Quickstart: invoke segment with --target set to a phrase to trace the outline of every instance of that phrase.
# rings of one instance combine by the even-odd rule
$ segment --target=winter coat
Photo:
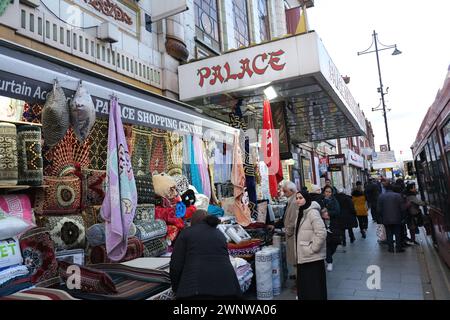
[[[295,232],[296,224],[299,208],[296,202],[296,196],[295,194],[289,198],[286,210],[284,216],[284,225],[286,232],[286,255],[287,263],[291,265],[296,265],[295,254]]]
[[[377,207],[378,214],[382,224],[386,225],[390,225],[401,224],[405,218],[405,206],[404,208],[405,203],[403,198],[401,194],[396,193],[391,190],[386,190],[385,194],[381,194],[378,200]]]
[[[375,182],[370,182],[365,188],[365,193],[367,201],[372,205],[370,206],[376,205],[378,200],[378,198],[381,193],[381,186]]]
[[[320,206],[318,203],[313,201],[308,209],[304,210],[303,216],[299,223],[296,234],[296,260],[298,264],[302,264],[326,259],[326,241],[327,233],[325,225],[320,214]]]
[[[241,289],[234,269],[230,262],[226,239],[222,232],[218,229],[207,224],[206,222],[202,221],[182,231],[176,241],[170,264],[170,275],[173,290],[176,294],[177,299],[201,295],[205,296],[228,297],[233,296],[238,298],[241,294]]]
[[[341,219],[344,229],[356,228],[358,225],[355,208],[351,197],[343,193],[338,193],[335,197],[337,200],[339,204],[340,208],[340,212],[339,219]]]
[[[354,190],[352,193],[352,200],[354,204],[357,216],[367,216],[368,214],[368,209],[366,203],[366,197],[363,192],[362,192],[358,190]]]
[[[324,208],[325,206],[324,202],[324,198],[323,194],[314,193],[310,193],[311,200],[316,202],[322,207],[320,208]]]
[[[327,208],[330,218],[330,229],[336,236],[340,235],[344,235],[343,234],[345,227],[343,219],[341,219],[340,214],[340,208],[339,203],[333,195],[330,199],[329,199],[324,198],[323,200],[325,209],[326,208]]]

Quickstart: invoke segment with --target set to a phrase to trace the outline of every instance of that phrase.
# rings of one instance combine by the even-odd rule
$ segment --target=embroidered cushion
[[[44,138],[45,144],[51,147],[57,144],[65,135],[70,125],[70,121],[66,98],[64,92],[57,82],[54,83],[53,90],[49,93],[42,112],[42,131]]]
[[[83,266],[71,264],[65,261],[59,261],[59,274],[62,280],[67,283],[69,277],[72,275],[73,271],[68,268],[71,266],[75,266],[79,268],[80,272],[80,290],[84,292],[100,294],[113,294],[118,292],[115,286],[113,281],[109,275],[102,271]]]
[[[25,264],[30,271],[31,279],[32,283],[37,283],[57,278],[59,282],[58,270],[58,266],[55,255],[55,247],[48,231],[43,228],[35,228],[26,232],[20,239],[20,248],[22,253],[24,266]]]
[[[96,117],[95,108],[91,97],[84,86],[80,82],[80,84],[74,96],[69,105],[70,111],[70,122],[73,128],[75,134],[77,138],[80,142],[84,142],[88,136],[95,122]]]
[[[19,240],[10,238],[10,239],[0,240],[0,270],[4,268],[16,265],[20,265],[23,261],[20,249]]]
[[[145,203],[153,203],[155,200],[155,193],[153,185],[153,178],[149,175],[144,175],[140,176],[135,176],[135,179],[138,197],[138,204]]]
[[[81,248],[85,247],[86,234],[83,219],[81,215],[69,215],[65,216],[44,216],[42,222],[43,226],[47,228],[53,241],[54,241],[56,250],[64,250]]]
[[[157,219],[152,221],[140,221],[136,223],[136,236],[139,240],[143,241],[147,241],[162,237],[166,235],[167,231],[167,225],[163,220]]]
[[[34,226],[34,216],[29,197],[23,194],[11,194],[9,195],[0,195],[0,207],[4,212],[6,216],[13,216],[21,219],[28,223],[29,225]]]
[[[97,205],[101,205],[105,196],[106,188],[106,171],[100,170],[83,169],[81,172],[82,196],[82,207]]]
[[[37,126],[27,125],[22,125],[17,127],[17,139],[18,161],[18,183],[22,185],[27,185],[38,186],[42,184],[43,176],[43,164],[41,140],[41,128]]]
[[[151,204],[141,204],[136,207],[136,208],[134,220],[135,223],[142,221],[151,221],[155,220],[155,205]]]
[[[164,237],[162,238],[158,238],[153,240],[147,241],[143,243],[144,247],[144,251],[143,256],[146,257],[158,257],[167,252],[168,245],[167,242]]]
[[[10,123],[0,122],[0,185],[16,185],[18,182],[18,168],[17,145],[17,139],[16,126]]]
[[[44,183],[47,187],[43,188],[43,190],[37,193],[36,198],[35,209],[36,213],[44,215],[49,214],[61,215],[75,213],[79,211],[81,203],[81,188],[80,179],[75,176],[60,177],[46,176],[44,179]]]

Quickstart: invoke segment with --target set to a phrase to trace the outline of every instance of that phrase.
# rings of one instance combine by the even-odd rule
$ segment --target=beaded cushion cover
[[[44,182],[45,188],[36,194],[35,209],[35,213],[43,215],[50,214],[61,215],[74,213],[79,211],[81,203],[81,188],[80,179],[75,176],[69,176],[65,177],[44,177]]]
[[[40,220],[40,224],[48,230],[57,250],[81,249],[85,249],[86,238],[86,234],[83,219],[81,215],[70,215],[66,216],[45,216]]]
[[[90,206],[95,205],[101,205],[105,196],[106,188],[106,171],[100,170],[82,169],[81,175],[82,191],[82,207]]]
[[[0,122],[0,184],[5,185],[16,185],[18,182],[18,169],[17,146],[17,137],[16,126],[10,123]]]
[[[24,185],[38,186],[42,184],[43,176],[43,164],[41,140],[41,130],[38,126],[28,125],[22,125],[17,127],[17,140],[18,162],[18,183]]]
[[[24,263],[29,269],[32,283],[37,283],[56,278],[59,279],[58,272],[58,266],[55,254],[55,250],[54,243],[51,238],[49,232],[44,228],[34,228],[22,235],[19,241]]]

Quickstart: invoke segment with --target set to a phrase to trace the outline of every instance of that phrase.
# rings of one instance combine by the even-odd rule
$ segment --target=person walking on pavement
[[[407,222],[410,233],[411,242],[417,245],[416,238],[416,232],[419,226],[423,225],[422,217],[422,213],[419,206],[425,206],[427,203],[417,198],[417,192],[415,183],[411,183],[406,186],[405,195],[407,198],[408,203],[409,201],[410,206],[407,213]]]
[[[393,187],[389,184],[385,184],[385,188],[386,192],[379,196],[377,207],[380,217],[381,222],[385,227],[389,252],[394,252],[394,236],[395,238],[395,246],[396,252],[403,252],[405,251],[402,246],[401,231],[401,224],[404,219],[403,215],[404,209],[404,202],[402,197],[400,194],[393,192]]]
[[[368,183],[365,189],[365,193],[366,199],[370,208],[372,219],[374,221],[378,223],[377,206],[377,204],[378,198],[381,193],[381,187],[378,183],[378,182],[371,178],[370,178]]]
[[[356,216],[356,211],[352,199],[352,197],[344,193],[344,189],[339,187],[338,192],[335,196],[339,204],[340,210],[340,218],[342,222],[344,230],[343,237],[342,245],[346,247],[346,231],[348,231],[350,242],[351,243],[355,242],[355,237],[352,229],[358,227],[358,224]]]
[[[325,186],[323,194],[324,196],[323,203],[324,201],[324,208],[321,213],[328,216],[330,228],[329,226],[330,232],[327,237],[326,257],[327,267],[327,271],[333,271],[333,261],[332,257],[336,251],[338,245],[342,243],[344,228],[342,221],[340,218],[340,210],[339,203],[333,195],[333,189],[329,186]]]
[[[323,189],[322,188],[322,193],[324,193],[326,187],[331,187],[332,189],[333,195],[337,194],[337,190],[336,187],[332,186],[331,180],[327,178],[325,180],[325,185]]]
[[[367,200],[362,188],[362,184],[360,181],[356,181],[356,187],[352,193],[352,200],[354,204],[359,225],[362,238],[366,238],[366,234],[368,226],[368,215]]]
[[[326,241],[327,233],[325,225],[320,214],[320,205],[316,202],[311,200],[310,194],[302,191],[296,194],[296,203],[298,207],[298,217],[296,221],[295,235],[296,241],[297,284],[297,295],[299,300],[327,300],[326,274],[324,260],[326,256]]]

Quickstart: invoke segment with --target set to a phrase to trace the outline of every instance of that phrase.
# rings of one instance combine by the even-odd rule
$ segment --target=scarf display
[[[117,97],[112,97],[110,107],[109,122],[108,145],[107,173],[108,178],[106,195],[102,205],[102,217],[105,221],[106,233],[106,250],[109,259],[113,261],[121,261],[127,252],[128,232],[133,221],[137,204],[137,191],[125,136],[122,124],[120,108],[117,101]]]
[[[167,173],[172,176],[177,175],[182,175],[183,155],[183,147],[184,141],[182,136],[175,132],[169,132],[168,135],[169,146],[168,147],[168,156],[169,154]]]
[[[268,168],[269,172],[268,177],[269,181],[270,193],[272,197],[278,197],[278,183],[283,180],[283,175],[279,152],[279,147],[278,136],[275,131],[273,122],[271,109],[269,101],[265,99],[263,110],[263,126],[262,145],[264,156],[264,161]]]
[[[245,174],[242,158],[242,152],[239,145],[239,139],[237,133],[234,138],[233,153],[232,182],[234,186],[234,190],[233,194],[234,198],[234,202],[232,210],[236,218],[237,223],[243,226],[248,226],[251,222],[251,216],[250,209],[247,204],[246,201],[247,196],[245,184],[246,183]]]
[[[201,180],[202,191],[199,190],[200,193],[205,194],[209,198],[211,198],[211,186],[208,169],[208,166],[206,162],[204,151],[204,146],[203,142],[200,137],[194,135],[193,138],[194,155],[195,163],[197,164]]]
[[[252,218],[257,219],[257,199],[256,188],[255,169],[255,165],[251,163],[250,152],[250,142],[247,136],[245,140],[244,168],[246,182],[245,182],[249,200],[249,206]],[[234,112],[230,114],[230,126],[245,131],[247,130],[247,126],[243,118],[241,109],[240,108],[242,101],[240,100],[235,107]]]
[[[192,185],[196,188],[199,193],[203,194],[203,188],[199,167],[195,159],[194,150],[193,137],[191,136],[186,136],[187,144],[187,152],[189,156],[190,169],[191,181]]]

